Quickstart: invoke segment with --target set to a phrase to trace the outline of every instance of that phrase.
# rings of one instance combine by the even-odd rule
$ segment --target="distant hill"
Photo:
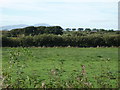
[[[23,24],[13,25],[9,25],[0,27],[0,30],[9,30],[13,29],[22,28],[29,26],[36,26],[34,27],[41,26],[51,26],[49,24],[41,23],[39,24],[29,25]]]
[[[18,25],[9,25],[0,27],[0,30],[9,30],[19,28],[23,28],[28,26],[30,25],[20,24]]]
[[[50,26],[50,25],[45,23],[41,23],[39,24],[34,24],[34,26],[37,26],[35,27],[40,26]]]

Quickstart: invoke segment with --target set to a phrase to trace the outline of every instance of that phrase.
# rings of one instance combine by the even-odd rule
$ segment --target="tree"
[[[33,37],[31,36],[27,36],[22,38],[21,39],[21,45],[24,47],[34,46]]]
[[[28,27],[23,28],[25,36],[26,35],[32,35],[32,36],[36,34],[34,33],[36,29],[36,27],[32,26],[30,26]]]
[[[94,28],[93,27],[92,31],[98,31],[98,29]]]
[[[72,31],[76,31],[76,28],[72,28]]]
[[[35,27],[37,28],[35,31],[35,35],[42,34],[46,33],[45,32],[46,27],[44,26]]]
[[[58,34],[62,35],[63,33],[63,29],[59,26],[54,26],[50,27],[46,27],[45,32],[45,33],[50,34],[54,34],[58,35]]]
[[[63,29],[59,26],[54,26],[53,29],[54,30],[54,34],[58,35],[58,34],[62,35],[63,33]]]
[[[99,29],[100,33],[101,32],[107,31],[104,29]]]
[[[2,33],[2,36],[9,37],[11,36],[10,31],[1,31],[0,33]]]
[[[108,30],[108,32],[115,32],[113,31],[115,30],[112,29]]]
[[[78,32],[72,32],[72,34],[71,32],[72,36],[84,36],[84,33],[80,32],[76,31]]]
[[[64,29],[67,31],[68,31],[72,30],[69,28]]]
[[[120,34],[120,31],[117,31],[114,33],[119,34]]]
[[[86,28],[85,31],[89,31],[88,32],[92,30],[90,28]]]
[[[23,29],[13,29],[9,32],[10,34],[10,36],[14,37],[18,37],[17,36],[24,33]]]
[[[83,31],[85,29],[81,28],[78,28],[78,31]]]

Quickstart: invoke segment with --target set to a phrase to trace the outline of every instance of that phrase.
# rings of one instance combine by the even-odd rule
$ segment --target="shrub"
[[[31,36],[19,37],[2,37],[3,48],[4,47],[15,47],[19,46],[28,47],[35,46],[40,47],[38,46],[43,47],[43,46],[48,47],[61,46],[65,47],[63,46],[81,47],[90,47],[105,46],[109,46],[107,47],[114,46],[120,46],[119,40],[120,36],[118,35],[106,35],[108,36],[103,35],[99,35],[95,34],[97,35],[81,36],[64,36],[60,35],[48,34],[44,34],[40,35]]]

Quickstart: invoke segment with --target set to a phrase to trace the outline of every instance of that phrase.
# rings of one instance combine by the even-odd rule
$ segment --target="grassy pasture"
[[[31,48],[24,48],[18,47],[20,48],[2,48],[2,60],[3,74],[5,78],[5,84],[3,87],[8,87],[36,88],[53,87],[76,88],[81,88],[85,87],[90,88],[117,88],[118,79],[118,48],[76,48],[71,47],[65,48],[61,47],[57,48],[39,48],[35,47]],[[19,85],[19,86],[16,85],[20,84]]]

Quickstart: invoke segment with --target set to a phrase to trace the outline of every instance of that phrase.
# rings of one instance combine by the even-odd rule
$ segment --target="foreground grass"
[[[67,88],[117,88],[118,86],[118,49],[116,48],[75,48],[69,47],[71,48],[3,48],[3,66],[4,84],[3,88],[8,87],[12,87],[17,88],[21,87],[22,88],[46,88],[44,87],[51,88],[56,88],[60,87]]]

